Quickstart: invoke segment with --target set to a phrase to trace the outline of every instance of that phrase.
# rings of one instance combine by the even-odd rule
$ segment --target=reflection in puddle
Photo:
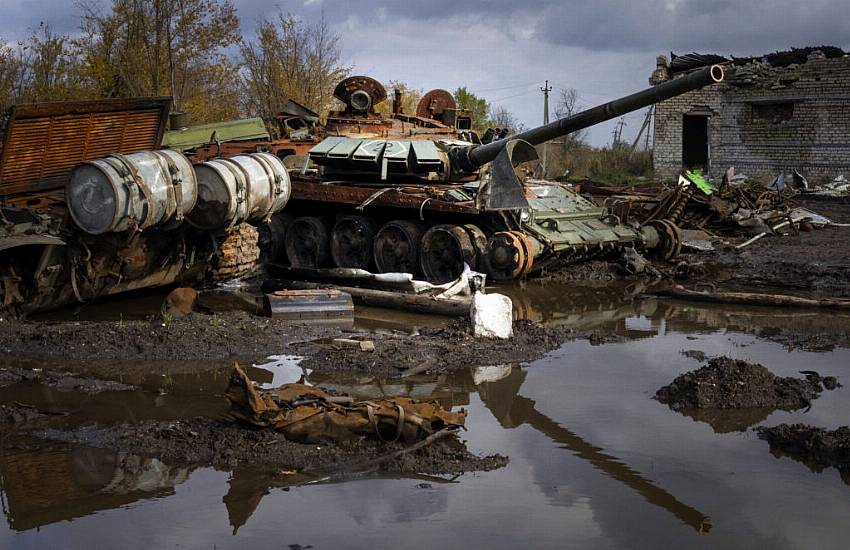
[[[703,533],[712,527],[707,516],[684,504],[634,470],[560,425],[537,409],[534,401],[518,394],[528,374],[516,364],[481,367],[439,375],[418,375],[401,381],[362,377],[348,379],[316,373],[310,377],[297,366],[297,358],[283,356],[255,369],[274,372],[274,377],[304,376],[306,381],[324,389],[348,394],[360,399],[404,395],[420,399],[433,399],[448,407],[469,406],[471,393],[478,392],[482,401],[503,428],[511,429],[526,424],[643,496],[647,501],[665,509],[685,523]],[[169,467],[158,460],[77,447],[65,452],[12,451],[4,454],[2,460],[2,487],[8,498],[10,526],[18,531],[65,519],[69,519],[136,500],[173,494],[173,487],[187,480],[190,469]],[[248,468],[233,471],[224,500],[234,532],[247,521],[270,489],[296,486],[311,480],[296,473],[284,474]],[[39,471],[49,471],[51,475],[38,477]],[[428,477],[428,481],[445,481],[439,477]],[[279,384],[274,380],[263,385]]]
[[[292,355],[276,355],[268,358],[268,362],[253,365],[254,369],[264,370],[272,373],[272,379],[269,381],[261,381],[259,385],[264,389],[269,389],[278,387],[285,384],[303,382],[305,377],[313,371],[299,366],[304,357]]]
[[[827,548],[841,548],[849,533],[847,489],[834,470],[815,474],[783,455],[771,456],[767,445],[747,431],[747,425],[801,422],[835,428],[850,417],[848,392],[829,392],[816,401],[809,412],[727,411],[683,417],[651,398],[657,388],[696,365],[680,352],[692,349],[711,356],[723,354],[762,363],[778,375],[791,376],[803,368],[844,375],[850,352],[813,353],[793,350],[763,338],[791,332],[839,335],[850,327],[846,316],[707,306],[638,297],[638,287],[629,299],[551,287],[547,293],[525,288],[514,301],[524,318],[622,337],[615,343],[570,342],[531,365],[496,365],[440,374],[420,374],[401,379],[333,375],[301,369],[298,357],[280,355],[247,369],[250,377],[267,388],[304,377],[309,384],[367,399],[403,395],[469,409],[467,445],[478,454],[503,453],[511,459],[507,468],[453,479],[423,476],[359,478],[355,481],[307,485],[296,473],[239,467],[226,474],[207,468],[176,467],[158,461],[76,447],[19,448],[5,435],[0,465],[4,512],[12,532],[0,533],[0,547],[26,542],[33,547],[62,546],[64,542],[91,532],[103,547],[164,547],[187,543],[187,530],[163,531],[156,540],[144,537],[169,515],[190,527],[193,544],[210,547],[283,546],[292,543],[322,547],[378,548],[392,544],[413,548],[456,547],[458,532],[489,548],[544,547],[749,547],[806,548],[815,536]],[[142,386],[140,391],[89,396],[26,385],[0,389],[0,402],[19,401],[53,410],[72,410],[70,417],[49,420],[73,427],[86,419],[109,422],[219,415],[226,406],[219,395],[226,383],[228,362],[189,372],[146,373],[141,369],[124,381]]]
[[[170,467],[155,458],[143,458],[131,455],[113,453],[96,449],[78,447],[66,451],[5,449],[0,456],[0,488],[2,492],[4,512],[10,527],[17,531],[24,531],[60,521],[70,520],[105,510],[123,506],[138,500],[173,495],[175,486],[185,482],[191,470],[184,467]]]

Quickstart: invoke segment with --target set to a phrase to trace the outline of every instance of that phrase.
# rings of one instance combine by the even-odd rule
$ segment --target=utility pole
[[[544,109],[543,124],[546,125],[549,123],[549,92],[553,90],[546,79],[544,86],[540,88],[544,95]],[[543,152],[542,167],[543,177],[545,180],[547,174],[546,170],[547,158],[548,143],[544,142],[543,147]]]
[[[623,129],[626,124],[624,117],[621,117],[619,121],[616,124],[613,133],[613,141],[612,148],[617,148],[621,142]]]
[[[636,149],[638,143],[643,135],[644,131],[647,131],[646,136],[647,144],[646,149],[648,149],[649,133],[653,109],[651,105],[647,111],[646,115],[641,127],[636,136],[629,150],[633,153]]]

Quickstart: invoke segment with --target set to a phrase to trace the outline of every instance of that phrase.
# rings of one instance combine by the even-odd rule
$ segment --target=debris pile
[[[785,220],[793,208],[792,199],[800,193],[796,188],[785,186],[780,189],[770,189],[756,182],[738,183],[731,168],[721,185],[717,185],[703,177],[699,171],[687,171],[680,178],[678,184],[660,191],[643,215],[637,214],[644,223],[654,220],[666,219],[675,223],[682,229],[711,229],[756,234],[768,231],[770,227]]]
[[[679,376],[670,384],[659,389],[656,394],[656,399],[674,410],[701,409],[772,408],[791,411],[810,406],[811,402],[823,389],[822,378],[810,375],[803,379],[776,376],[763,366],[742,360],[737,360],[726,357],[717,357],[709,360],[708,365],[696,370]]]
[[[815,195],[829,197],[844,197],[850,194],[850,181],[843,175],[839,175],[830,182],[821,186],[813,192]]]
[[[258,390],[238,364],[232,374],[226,393],[231,405],[231,415],[240,421],[259,427],[269,428],[282,433],[289,440],[308,443],[349,441],[369,437],[390,441],[417,442],[443,431],[453,432],[464,426],[466,411],[453,412],[445,410],[436,402],[425,402],[402,397],[357,402],[352,397],[332,395],[316,387],[298,383],[284,385],[273,390]]]

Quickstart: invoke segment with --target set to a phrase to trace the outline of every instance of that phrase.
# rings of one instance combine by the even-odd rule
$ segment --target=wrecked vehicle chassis
[[[421,274],[429,281],[441,283],[456,279],[465,264],[496,279],[513,279],[540,272],[549,266],[611,256],[631,247],[668,260],[678,254],[682,238],[676,224],[663,218],[640,226],[621,219],[578,195],[567,185],[518,177],[516,167],[537,158],[533,146],[724,79],[723,68],[714,66],[511,137],[483,143],[475,133],[452,125],[461,120],[447,91],[437,109],[420,103],[416,117],[399,112],[383,118],[371,108],[387,96],[380,84],[366,77],[351,77],[337,87],[337,98],[346,103],[346,109],[328,116],[328,137],[310,151],[309,159],[320,166],[320,175],[293,174],[293,198],[286,212],[271,224],[274,231],[266,237],[273,261],[287,260],[294,267],[340,267]]]

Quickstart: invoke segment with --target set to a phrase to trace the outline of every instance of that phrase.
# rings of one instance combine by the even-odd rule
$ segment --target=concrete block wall
[[[774,68],[762,63],[753,63],[736,69],[736,75],[726,83],[689,93],[658,104],[656,108],[654,132],[654,162],[656,174],[663,179],[675,179],[682,168],[682,116],[689,113],[709,113],[710,175],[719,180],[727,167],[734,166],[737,172],[763,180],[770,180],[781,171],[790,172],[796,168],[813,183],[828,181],[841,173],[850,178],[850,57],[827,59],[811,59],[805,63],[784,68]],[[794,111],[790,116],[771,116],[771,108],[784,104],[780,109]]]

